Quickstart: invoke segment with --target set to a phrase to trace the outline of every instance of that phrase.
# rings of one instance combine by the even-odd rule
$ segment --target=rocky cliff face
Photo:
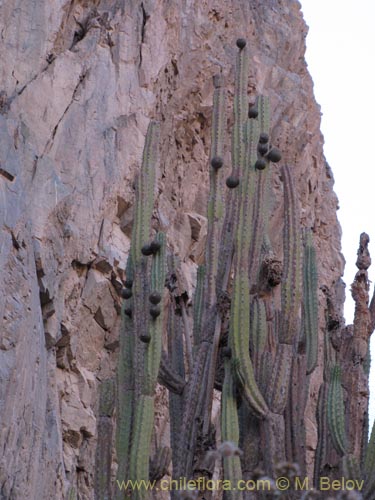
[[[192,292],[191,285],[196,266],[202,260],[205,235],[208,186],[207,154],[209,149],[213,75],[222,70],[231,97],[233,90],[234,42],[239,35],[246,38],[251,49],[250,100],[259,92],[271,97],[273,142],[283,151],[283,161],[290,165],[298,187],[304,226],[312,227],[319,260],[319,285],[332,293],[339,316],[343,299],[340,278],[345,264],[340,254],[340,229],[336,216],[337,205],[332,174],[323,156],[319,109],[314,100],[312,84],[304,58],[306,29],[297,0],[143,0],[16,0],[0,2],[1,41],[0,136],[0,272],[2,285],[0,295],[0,497],[6,499],[64,499],[73,485],[82,499],[93,499],[99,381],[114,374],[117,363],[120,297],[132,223],[133,181],[139,168],[146,129],[151,117],[161,122],[161,157],[154,225],[167,232],[168,246],[183,259],[188,293]],[[274,199],[271,232],[276,251],[281,255],[281,180],[276,168],[273,180]],[[156,441],[168,440],[168,426],[163,411],[165,393],[159,390]],[[316,444],[315,414],[308,409],[307,420],[310,461]],[[310,397],[314,401],[322,371],[316,370]],[[325,297],[320,290],[320,314],[323,327]]]

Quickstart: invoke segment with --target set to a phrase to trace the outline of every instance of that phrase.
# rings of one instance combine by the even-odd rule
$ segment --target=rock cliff
[[[249,97],[262,93],[270,97],[273,117],[272,136],[292,171],[299,192],[303,225],[312,228],[319,261],[321,339],[323,335],[325,294],[327,290],[333,298],[335,313],[340,317],[343,300],[342,276],[344,261],[340,253],[340,229],[336,215],[338,202],[333,190],[333,175],[323,156],[319,108],[313,97],[313,85],[304,60],[306,28],[297,0],[5,0],[0,3],[1,42],[0,133],[0,318],[0,497],[6,499],[64,499],[73,485],[82,499],[92,499],[98,412],[98,382],[115,373],[118,354],[120,295],[130,240],[135,175],[139,169],[146,130],[150,119],[161,121],[160,166],[154,224],[167,232],[168,246],[181,257],[189,294],[197,264],[202,261],[205,236],[213,75],[222,70],[230,98],[233,94],[235,39],[245,37],[251,50]],[[271,229],[274,247],[281,254],[281,213],[282,185],[278,169],[274,169]],[[157,440],[166,441],[168,434],[164,413],[165,393],[159,389],[157,413]],[[312,408],[307,408],[308,452],[311,463],[316,442],[316,422]],[[322,372],[316,369],[309,397],[315,402]],[[228,129],[232,119],[228,108]]]

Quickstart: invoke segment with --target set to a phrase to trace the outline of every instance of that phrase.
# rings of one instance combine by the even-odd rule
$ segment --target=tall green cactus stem
[[[157,481],[161,479],[164,475],[168,473],[168,468],[171,461],[172,455],[172,451],[170,447],[162,447],[157,449],[155,454],[153,458],[150,463],[150,481]]]
[[[260,442],[263,458],[262,462],[267,475],[275,477],[276,473],[276,464],[285,462],[285,424],[283,415],[274,413],[270,413],[267,419],[261,422],[260,429]]]
[[[248,100],[247,93],[248,83],[249,61],[248,50],[246,46],[245,48],[237,52],[236,65],[234,102],[234,123],[232,137],[232,157],[233,175],[238,176],[242,174],[241,171],[244,165],[246,153],[245,134],[244,125],[247,121],[248,116]]]
[[[135,376],[143,372],[144,354],[144,346],[139,340],[140,336],[147,334],[147,316],[145,322],[144,311],[148,291],[147,280],[147,259],[141,254],[141,248],[150,239],[152,209],[154,200],[155,167],[157,146],[159,134],[159,125],[155,122],[150,122],[146,136],[141,169],[136,181],[135,213],[132,234],[132,242],[126,270],[127,278],[133,282],[132,296],[123,302],[122,311],[123,323],[120,338],[120,351],[118,367],[118,415],[116,444],[117,448],[118,464],[117,478],[121,481],[127,478],[129,474],[130,449],[134,428],[135,402],[140,396],[143,376]],[[121,499],[121,494],[117,491],[117,497]]]
[[[304,241],[303,278],[303,322],[302,335],[294,345],[289,387],[289,396],[286,402],[285,420],[286,436],[285,444],[287,461],[299,463],[302,475],[305,472],[306,436],[304,418],[309,389],[309,382],[306,375],[311,373],[315,367],[317,362],[318,334],[317,278],[315,249],[312,242],[311,231],[306,230]]]
[[[169,400],[171,427],[171,438],[173,473],[173,478],[190,477],[192,460],[194,455],[197,432],[197,424],[196,419],[201,410],[200,399],[201,386],[206,387],[205,371],[208,343],[201,340],[196,349],[193,370],[185,387],[182,396],[170,393]],[[168,317],[168,351],[171,368],[184,378],[184,356],[181,332],[182,326],[181,316],[174,313],[177,306],[173,303],[176,299],[172,290],[172,300]],[[177,263],[175,258],[168,258],[168,273],[175,281],[177,273]],[[177,492],[172,492],[172,498],[177,498]]]
[[[205,311],[210,314],[211,308],[216,306],[217,298],[217,277],[219,265],[219,247],[218,242],[220,241],[222,228],[224,205],[223,207],[222,182],[222,176],[221,169],[214,168],[213,164],[215,160],[223,158],[224,140],[224,135],[226,123],[225,116],[225,90],[222,86],[221,77],[217,75],[214,78],[214,87],[212,121],[212,130],[210,160],[210,191],[208,203],[208,230],[206,252],[206,268]],[[208,433],[211,417],[214,384],[218,350],[221,328],[221,320],[220,315],[216,315],[215,326],[209,362],[208,377],[204,415],[203,434]]]
[[[107,379],[102,382],[100,386],[100,397],[98,417],[98,439],[96,453],[95,488],[95,498],[98,500],[109,500],[112,498],[111,491],[111,463],[112,441],[113,427],[112,418],[115,402],[115,385],[113,379]]]
[[[117,480],[121,482],[127,478],[129,473],[129,460],[131,436],[132,431],[134,407],[134,388],[135,384],[134,380],[135,374],[134,358],[135,354],[135,335],[133,319],[124,312],[127,310],[131,311],[133,308],[133,296],[128,299],[124,300],[121,311],[122,323],[119,341],[120,346],[119,351],[119,358],[117,372],[117,417],[116,440],[117,459],[118,463]],[[127,262],[126,271],[126,276],[128,280],[133,280],[134,276],[131,255],[130,255]],[[120,499],[122,496],[119,491],[116,491],[116,498]]]
[[[256,171],[254,197],[253,205],[254,209],[252,224],[252,242],[249,255],[249,268],[250,290],[257,284],[260,266],[261,252],[262,246],[267,234],[267,229],[269,206],[270,180],[271,171],[269,167],[269,163],[267,160],[267,165],[265,169]],[[269,98],[260,95],[257,99],[259,130],[260,134],[265,134],[269,135],[270,123]]]
[[[210,344],[206,341],[202,341],[196,353],[194,363],[193,370],[190,375],[189,382],[185,387],[183,398],[182,411],[182,417],[180,417],[180,433],[177,440],[176,451],[176,468],[175,477],[190,477],[191,475],[196,443],[198,428],[198,420],[203,408],[204,398],[206,395],[206,387],[208,375]]]
[[[307,231],[305,238],[305,242],[303,266],[303,334],[306,344],[307,366],[307,374],[311,374],[317,365],[318,351],[318,309],[317,286],[316,252],[312,240],[311,231]]]
[[[339,365],[335,365],[331,370],[328,393],[328,424],[333,444],[336,450],[340,455],[344,455],[346,452],[346,441],[345,420],[345,416],[343,395],[343,391],[341,383],[341,373]]]
[[[232,166],[232,175],[236,178],[241,178],[240,186],[243,184],[244,179],[242,178],[246,164],[247,153],[246,148],[246,130],[245,125],[248,120],[247,116],[248,112],[247,92],[248,84],[249,57],[247,46],[239,51],[236,58],[234,101],[233,112],[234,110],[234,123],[232,131],[232,146],[231,150]],[[228,215],[232,219],[226,218],[225,237],[223,246],[227,253],[227,258],[232,259],[232,249],[233,241],[230,245],[231,240],[234,236],[234,232],[229,230],[228,225],[234,228],[233,220],[237,219],[238,203],[240,189],[236,189],[234,194],[230,189],[230,199],[228,205],[230,209]]]
[[[152,396],[154,395],[160,364],[162,348],[162,329],[163,327],[164,309],[161,305],[159,316],[149,321],[149,332],[150,342],[146,345],[145,360],[145,373],[143,390],[143,394]],[[166,272],[165,266],[166,238],[164,233],[159,232],[154,239],[161,245],[159,251],[153,256],[151,272],[151,293],[157,292],[162,298]]]
[[[155,167],[159,132],[158,123],[151,122],[148,128],[143,155],[142,165],[136,183],[135,211],[132,241],[127,267],[127,278],[133,282],[131,298],[125,300],[123,306],[123,327],[120,337],[120,354],[118,370],[118,415],[117,438],[118,471],[117,476],[120,481],[129,477],[134,480],[148,479],[149,454],[153,424],[153,395],[159,369],[161,350],[161,317],[151,320],[144,312],[149,308],[148,297],[149,287],[148,272],[150,266],[147,259],[141,252],[142,247],[149,241],[151,232],[151,218],[154,201]],[[165,256],[164,235],[160,234],[157,237],[162,248],[154,255],[151,277],[151,286],[159,293],[163,290],[165,273],[163,263]],[[147,498],[147,492],[133,492],[134,498]],[[140,339],[148,337],[150,341],[146,348]],[[121,493],[117,492],[117,498],[121,498]]]
[[[144,354],[144,373],[142,379],[141,396],[135,403],[134,427],[130,458],[130,477],[134,480],[148,480],[149,476],[149,460],[154,417],[154,396],[160,364],[162,345],[163,307],[161,307],[159,316],[150,320],[148,324],[148,330],[150,341],[146,346]],[[165,279],[165,235],[162,233],[158,233],[154,240],[159,243],[160,248],[153,257],[151,272],[151,291],[158,293],[161,297],[163,292]],[[148,495],[146,490],[133,492],[134,499],[140,499],[147,498]]]
[[[371,353],[370,349],[368,349],[367,354],[364,360],[363,365],[363,369],[366,376],[369,377],[371,366]]]
[[[212,167],[210,174],[211,185],[208,215],[209,226],[207,243],[205,284],[203,292],[204,296],[204,310],[202,314],[198,313],[195,325],[194,338],[197,343],[195,347],[195,358],[192,373],[188,384],[185,388],[183,402],[183,416],[176,454],[176,459],[178,463],[176,470],[177,477],[185,476],[190,474],[193,460],[198,429],[197,419],[203,409],[203,433],[207,433],[209,428],[213,389],[215,377],[216,359],[219,341],[221,320],[216,313],[216,293],[224,287],[225,276],[228,276],[227,265],[218,265],[222,250],[218,252],[215,248],[220,240],[220,235],[222,224],[222,202],[218,181],[220,173]],[[225,123],[224,116],[224,92],[220,82],[217,78],[214,93],[213,125],[211,155],[222,154],[223,148],[223,135]],[[226,239],[226,254],[225,263],[231,259],[232,243]],[[219,273],[219,269],[224,267],[224,271]],[[232,235],[231,231],[227,234]]]
[[[267,344],[268,334],[268,330],[265,305],[263,300],[259,298],[254,298],[251,304],[250,325],[250,342],[251,358],[253,361],[256,379],[259,385],[260,380],[260,376],[262,357]]]
[[[293,357],[290,381],[289,396],[285,412],[285,421],[286,437],[285,441],[286,449],[286,460],[293,463],[298,463],[300,468],[300,472],[302,476],[306,473],[305,461],[306,447],[305,412],[309,394],[309,385],[306,372],[307,361],[305,353],[294,353]]]
[[[234,122],[232,132],[232,145],[231,149],[232,169],[232,177],[240,180],[240,186],[243,181],[241,177],[245,165],[246,157],[245,132],[244,125],[247,121],[248,109],[247,94],[249,62],[248,49],[245,47],[238,52],[236,57],[234,99]],[[228,189],[226,204],[226,209],[223,226],[222,237],[219,255],[219,259],[221,264],[218,270],[217,287],[219,293],[226,288],[232,263],[235,232],[233,221],[237,219],[239,193],[239,189]]]
[[[167,280],[171,294],[168,312],[167,330],[168,352],[168,360],[171,368],[181,379],[185,379],[184,352],[184,344],[182,334],[182,319],[180,314],[177,314],[176,298],[175,293],[177,270],[179,263],[179,259],[173,255],[169,255],[167,259],[168,276]],[[185,383],[182,394],[177,394],[169,391],[170,438],[172,453],[173,478],[178,478],[179,441],[182,430],[181,423],[183,412],[183,400],[187,390]],[[171,491],[171,499],[177,498],[179,494],[175,491]]]
[[[268,350],[265,350],[262,355],[258,374],[258,384],[262,394],[266,394],[269,389],[269,382],[273,367],[274,361],[274,357],[273,353]]]
[[[141,251],[142,247],[149,242],[151,231],[151,219],[154,201],[155,181],[155,173],[156,167],[159,136],[159,125],[155,122],[150,122],[146,136],[143,154],[141,169],[136,181],[136,186],[135,207],[132,240],[130,252],[134,268],[133,295],[134,300],[133,311],[134,330],[139,339],[149,336],[148,327],[149,316],[144,314],[149,292],[149,283],[148,279],[149,265],[148,258],[143,255]],[[143,369],[144,345],[142,342],[136,341],[134,354],[136,371],[142,373]],[[141,393],[141,389],[142,377],[135,377],[135,397],[138,398]]]
[[[235,383],[233,377],[231,364],[229,360],[225,360],[225,376],[222,390],[221,411],[221,429],[222,441],[227,441],[233,443],[233,445],[238,446],[239,440],[239,425],[238,420]],[[242,478],[241,465],[239,456],[223,457],[224,475],[224,480],[229,480],[234,491],[227,491],[225,496],[226,500],[242,500],[243,496],[241,491],[235,491],[236,486]]]
[[[70,487],[68,491],[67,498],[67,500],[77,500],[77,498],[76,489],[74,487]]]
[[[270,380],[269,403],[273,413],[279,414],[283,414],[286,405],[289,392],[290,376],[291,372],[293,348],[291,345],[279,343],[277,347],[276,357],[275,358],[272,375]]]
[[[207,240],[204,290],[198,289],[198,300],[203,300],[204,310],[197,312],[195,324],[194,339],[199,342],[195,346],[195,359],[190,375],[189,385],[185,388],[183,405],[184,417],[182,421],[181,432],[177,447],[178,460],[181,466],[177,469],[180,476],[187,475],[190,471],[192,464],[198,428],[197,429],[196,417],[199,412],[203,411],[203,421],[204,433],[208,431],[210,421],[213,389],[214,385],[217,353],[220,333],[220,317],[216,313],[216,278],[218,273],[219,257],[219,252],[217,243],[220,239],[222,226],[223,204],[220,180],[222,176],[219,168],[215,168],[217,161],[222,162],[225,122],[225,90],[222,88],[220,78],[216,77],[214,81],[213,113],[212,118],[212,140],[210,158],[210,191],[208,209],[208,236]],[[185,453],[188,447],[192,448],[192,453]],[[205,387],[204,392],[201,387]]]
[[[158,155],[157,155],[160,133],[159,124],[152,120],[149,124],[144,145],[141,169],[136,184],[136,194],[134,220],[131,251],[133,262],[136,266],[142,259],[141,248],[150,240],[151,218],[154,204],[155,174],[155,167]]]
[[[223,159],[224,147],[224,135],[226,123],[225,116],[225,88],[222,87],[220,78],[217,74],[213,81],[215,86],[213,98],[212,127],[210,161],[210,188],[208,204],[208,230],[206,252],[206,267],[207,271],[206,275],[207,285],[205,293],[205,297],[208,307],[212,307],[216,302],[216,280],[219,263],[218,257],[219,251],[218,241],[220,241],[223,214],[224,210],[223,204],[222,185],[223,174],[221,169],[214,168],[212,164],[215,159]]]
[[[323,469],[327,455],[329,426],[328,425],[328,383],[324,381],[319,389],[318,402],[316,414],[318,429],[318,439],[314,463],[314,486],[318,487],[320,479],[323,474]]]
[[[354,455],[350,454],[345,454],[342,460],[342,466],[343,474],[346,480],[355,480],[360,481],[362,476],[359,464],[356,457]]]
[[[169,364],[168,357],[164,351],[162,353],[158,378],[159,383],[163,385],[171,392],[175,394],[182,395],[186,383],[185,379],[178,374]]]
[[[154,416],[154,397],[149,395],[141,395],[137,403],[134,418],[134,426],[133,437],[131,445],[130,463],[129,472],[130,479],[134,481],[139,481],[143,480],[147,482],[149,475],[149,469],[150,447],[152,435]],[[142,500],[149,497],[149,493],[146,488],[133,489],[132,495],[132,499],[137,500]]]
[[[299,313],[301,305],[302,287],[302,268],[301,264],[302,254],[301,245],[300,222],[299,204],[290,170],[288,166],[282,166],[282,172],[284,187],[284,269],[282,283],[282,306],[283,324],[280,336],[280,341],[288,344],[292,344],[299,333]]]
[[[248,259],[251,241],[251,232],[247,229],[251,226],[252,214],[252,198],[254,191],[255,164],[257,157],[257,144],[259,136],[259,123],[253,119],[247,121],[245,126],[246,134],[246,148],[247,154],[245,160],[246,167],[243,168],[243,180],[241,184],[240,199],[235,242],[236,249],[235,260],[235,273],[233,285],[233,295],[231,305],[231,311],[229,332],[230,344],[232,350],[235,370],[242,393],[255,415],[263,417],[267,414],[268,408],[256,383],[252,364],[249,353],[250,321],[250,295],[248,273]]]

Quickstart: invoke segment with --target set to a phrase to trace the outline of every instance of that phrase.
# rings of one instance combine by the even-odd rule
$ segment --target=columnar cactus
[[[134,404],[135,398],[134,394],[136,371],[134,360],[134,352],[135,338],[134,327],[132,318],[133,312],[133,297],[130,291],[133,283],[133,268],[131,256],[129,256],[126,269],[128,291],[126,295],[128,298],[124,300],[122,307],[122,327],[120,337],[119,359],[117,373],[117,393],[118,397],[117,406],[117,422],[116,445],[118,465],[117,479],[121,481],[128,477],[129,473],[129,460],[131,436],[134,412]],[[116,497],[121,499],[121,494]]]
[[[154,199],[155,167],[159,128],[153,121],[147,132],[142,166],[136,182],[135,212],[131,248],[126,271],[117,381],[117,479],[147,480],[151,478],[161,479],[172,456],[172,475],[176,479],[204,474],[210,478],[214,469],[203,456],[217,448],[223,459],[223,477],[234,485],[242,478],[250,479],[256,467],[271,476],[276,474],[282,461],[298,462],[302,474],[306,471],[305,409],[309,394],[310,377],[319,362],[318,313],[316,255],[311,228],[302,228],[298,197],[293,178],[293,169],[286,164],[281,167],[284,195],[283,245],[282,256],[275,254],[268,225],[274,166],[281,158],[279,150],[272,146],[271,104],[267,97],[259,96],[248,104],[248,48],[244,39],[238,39],[236,60],[231,175],[225,180],[226,92],[221,75],[214,78],[211,148],[209,158],[210,189],[207,214],[208,230],[205,263],[197,269],[197,281],[193,301],[193,328],[190,336],[186,295],[178,288],[179,262],[175,256],[167,254],[165,234],[159,233],[151,239],[151,221]],[[351,290],[357,304],[353,331],[333,332],[330,320],[324,338],[324,379],[320,389],[317,412],[318,432],[314,478],[316,484],[321,473],[336,478],[341,474],[366,480],[365,499],[373,499],[375,430],[368,445],[366,437],[368,418],[363,395],[368,388],[369,340],[375,321],[375,298],[368,307],[368,236],[362,233],[357,264],[359,270]],[[170,446],[150,460],[154,413],[154,397],[157,380],[169,390]],[[108,450],[100,440],[98,449],[106,450],[98,460],[97,490],[104,499],[108,488]],[[215,440],[215,425],[211,418],[214,388],[221,391],[221,447]],[[148,497],[147,491],[138,489],[131,492],[132,498],[142,500]],[[226,499],[243,499],[241,491],[234,489],[226,494]],[[354,433],[347,422],[357,416],[360,422]],[[165,282],[169,291],[169,300],[162,302]],[[110,417],[99,410],[99,424]],[[117,492],[117,499],[124,498],[124,493]]]
[[[300,324],[299,317],[301,305],[302,287],[302,265],[301,230],[299,216],[298,200],[290,169],[285,165],[282,170],[284,185],[285,214],[284,223],[284,264],[282,286],[282,321],[283,321],[280,341],[284,343],[292,345],[295,341],[300,332]]]
[[[303,265],[303,292],[304,296],[303,309],[303,339],[306,344],[307,366],[307,374],[311,374],[317,365],[318,355],[318,310],[317,287],[316,253],[312,241],[311,231],[307,231],[305,237],[305,241]]]
[[[259,128],[259,137],[257,140],[258,157],[257,161],[265,161],[265,167],[257,172],[255,179],[254,202],[253,201],[254,211],[252,221],[252,243],[250,247],[249,262],[249,271],[250,289],[257,285],[261,264],[261,256],[262,248],[268,235],[269,203],[270,187],[271,169],[265,152],[270,150],[269,138],[270,126],[270,108],[269,99],[263,96],[259,96],[257,100],[257,104]]]
[[[155,122],[151,122],[148,129],[143,156],[142,167],[136,185],[136,193],[135,216],[131,249],[127,267],[126,286],[123,292],[124,300],[123,313],[124,323],[120,338],[120,355],[118,373],[118,426],[117,431],[118,481],[123,481],[128,478],[138,481],[149,477],[149,459],[154,416],[154,395],[160,366],[163,317],[162,301],[165,278],[165,235],[159,232],[151,243],[151,218],[154,200],[155,169],[156,164],[159,128]],[[133,491],[133,498],[142,499],[148,497],[148,492],[141,488]],[[148,256],[152,255],[151,270]],[[121,498],[121,492],[116,495]]]
[[[153,243],[157,249],[153,257],[148,303],[144,309],[148,307],[151,318],[149,319],[147,340],[143,358],[143,375],[141,372],[141,395],[135,403],[135,407],[129,469],[130,478],[137,481],[149,477],[149,459],[154,417],[154,394],[160,365],[162,336],[163,314],[163,308],[157,305],[161,302],[165,278],[165,237],[164,233],[158,233]],[[146,498],[148,492],[140,490],[133,492],[134,498]]]

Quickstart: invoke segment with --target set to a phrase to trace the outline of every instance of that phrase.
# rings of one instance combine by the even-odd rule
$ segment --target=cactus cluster
[[[368,305],[367,240],[362,234],[357,277],[351,291],[357,304],[354,328],[351,336],[341,336],[342,344],[338,349],[328,318],[326,331],[319,330],[317,264],[312,229],[302,227],[299,203],[291,166],[274,166],[281,158],[280,151],[271,144],[272,130],[269,98],[259,95],[248,104],[249,55],[246,40],[240,38],[237,45],[230,176],[226,162],[226,91],[222,75],[214,76],[211,148],[208,163],[210,186],[207,214],[208,230],[204,265],[199,266],[192,308],[187,308],[186,295],[179,285],[179,259],[167,251],[165,234],[153,234],[151,219],[153,209],[159,126],[152,121],[147,132],[142,165],[136,183],[135,212],[131,248],[127,265],[122,310],[123,319],[117,376],[116,436],[117,474],[118,481],[160,479],[168,470],[175,479],[213,475],[215,462],[206,458],[218,445],[218,439],[243,453],[222,453],[222,477],[234,483],[241,479],[252,479],[255,469],[270,477],[277,475],[281,463],[297,464],[301,475],[306,474],[305,410],[309,395],[310,378],[318,364],[320,339],[324,339],[324,379],[320,388],[317,415],[319,437],[315,457],[315,482],[322,475],[337,477],[347,474],[365,479],[364,498],[374,499],[375,455],[375,430],[367,443],[368,409],[362,405],[364,391],[368,389],[368,344],[375,320],[375,304]],[[98,498],[107,498],[109,489],[109,447],[113,407],[107,399],[114,400],[112,384],[102,383],[98,431],[103,437],[98,441],[96,490]],[[169,392],[170,448],[161,448],[151,457],[155,390],[158,380]],[[284,188],[283,237],[282,255],[278,255],[272,246],[269,224],[273,169],[279,169]],[[211,417],[215,389],[221,391],[221,422],[220,439]],[[135,500],[150,498],[150,491],[138,489],[128,493]],[[226,499],[244,499],[243,493],[238,490],[226,492]],[[355,431],[350,430],[350,418],[361,418]],[[123,499],[125,494],[117,489],[114,496]],[[179,498],[178,492],[172,491],[171,498]],[[189,315],[193,326],[190,333]]]

